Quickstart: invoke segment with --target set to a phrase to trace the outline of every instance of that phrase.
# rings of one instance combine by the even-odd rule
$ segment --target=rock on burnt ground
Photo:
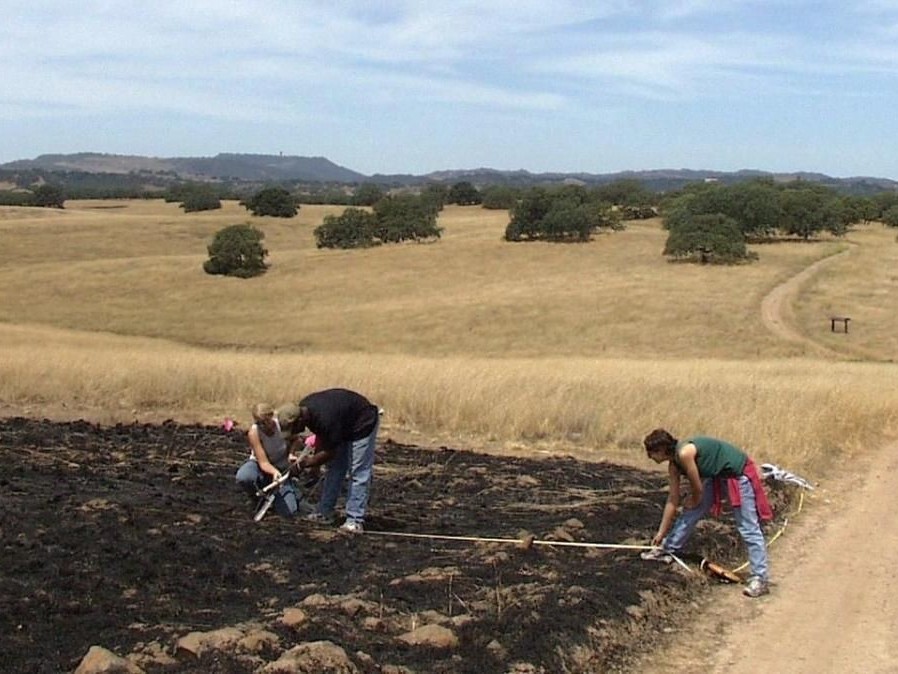
[[[90,650],[122,656],[146,673],[304,671],[324,657],[343,659],[328,670],[365,672],[606,671],[625,666],[628,654],[650,642],[659,631],[676,629],[697,598],[715,589],[699,574],[688,574],[673,566],[644,561],[633,551],[368,535],[353,536],[270,513],[259,524],[252,522],[253,506],[237,489],[232,477],[248,453],[243,432],[179,424],[101,426],[84,421],[61,423],[12,417],[0,422],[0,542],[0,658],[4,671],[45,673],[75,670]],[[375,486],[366,527],[372,531],[499,538],[643,544],[655,529],[665,496],[665,476],[609,463],[587,463],[570,458],[524,459],[449,448],[427,449],[386,441],[378,446]],[[727,563],[741,558],[741,545],[730,521],[702,523],[694,541],[696,550]],[[774,506],[784,506],[786,494],[774,494]]]

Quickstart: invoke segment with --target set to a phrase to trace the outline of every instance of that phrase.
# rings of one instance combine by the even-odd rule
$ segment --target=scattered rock
[[[450,620],[451,624],[456,627],[462,627],[474,621],[474,617],[469,614],[461,614],[463,615],[453,616]]]
[[[242,630],[232,627],[227,627],[207,632],[192,632],[178,639],[176,646],[178,651],[198,657],[209,650],[225,650],[235,645],[244,635]]]
[[[83,511],[100,510],[107,510],[115,508],[117,506],[108,500],[103,498],[96,498],[86,501],[79,509]]]
[[[356,651],[355,656],[356,660],[364,667],[367,669],[376,670],[377,668],[377,664],[373,657],[369,654],[363,651]]]
[[[130,661],[117,655],[101,646],[93,645],[88,651],[73,674],[145,674],[142,669]]]
[[[381,674],[415,674],[414,670],[412,670],[408,667],[390,664],[386,664],[381,667]]]
[[[445,567],[430,567],[423,569],[417,573],[409,574],[400,578],[395,578],[390,581],[390,586],[396,586],[407,582],[416,583],[429,582],[447,580],[452,576],[456,576],[460,574],[458,567],[451,566]]]
[[[259,670],[259,674],[358,674],[359,670],[346,653],[344,649],[329,641],[305,642],[283,653],[276,661],[268,664]]]
[[[276,647],[280,642],[279,637],[275,634],[267,630],[260,629],[251,631],[240,639],[237,643],[238,650],[254,653],[258,653],[269,647]]]
[[[369,616],[362,619],[362,628],[367,631],[374,632],[384,632],[386,627],[384,621],[376,617]]]
[[[500,660],[504,660],[507,656],[507,650],[499,641],[494,639],[487,644],[486,649],[489,652],[495,657]]]
[[[547,536],[550,540],[561,541],[574,542],[575,540],[574,536],[564,527],[557,527]]]
[[[354,617],[362,612],[369,613],[376,609],[376,605],[371,602],[356,598],[350,598],[340,603],[339,608],[345,613],[351,617]]]
[[[418,614],[422,621],[427,624],[444,624],[449,622],[449,618],[438,611],[434,610],[425,610]]]
[[[516,662],[511,665],[505,674],[545,674],[545,669],[528,662]]]
[[[504,550],[499,550],[494,553],[484,557],[484,562],[490,564],[503,564],[507,562],[511,559],[509,553]]]
[[[428,646],[436,648],[455,648],[458,644],[458,638],[453,631],[445,627],[433,624],[429,624],[401,635],[397,639],[407,644],[414,646]]]
[[[297,607],[292,607],[284,610],[280,618],[280,622],[286,626],[295,629],[299,628],[308,621],[308,615],[301,609]]]
[[[323,607],[328,606],[332,603],[328,596],[318,593],[307,596],[299,603],[303,606],[312,607]]]
[[[626,613],[636,619],[642,619],[645,615],[645,610],[641,606],[635,605],[628,605],[625,609]]]
[[[155,641],[144,644],[137,644],[127,658],[139,666],[144,667],[173,665],[177,662],[162,645],[158,641]]]

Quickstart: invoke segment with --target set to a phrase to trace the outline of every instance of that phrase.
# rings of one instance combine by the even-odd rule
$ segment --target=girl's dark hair
[[[647,454],[659,451],[663,452],[667,454],[671,453],[675,450],[678,440],[664,429],[659,428],[650,432],[644,439],[644,444]]]

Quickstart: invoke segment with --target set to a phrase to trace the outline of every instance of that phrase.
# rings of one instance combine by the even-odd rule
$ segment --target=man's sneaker
[[[752,576],[747,582],[746,586],[743,590],[743,594],[749,597],[756,598],[768,594],[769,590],[768,583],[764,580],[756,576]]]
[[[657,561],[669,564],[673,561],[673,557],[666,551],[662,548],[653,548],[643,552],[639,556],[644,560]]]
[[[363,525],[359,522],[351,520],[348,520],[343,523],[339,529],[342,532],[354,534],[359,534],[363,533]]]
[[[335,515],[332,513],[328,514],[324,514],[316,510],[304,516],[305,520],[316,524],[325,525],[331,525],[335,524]]]

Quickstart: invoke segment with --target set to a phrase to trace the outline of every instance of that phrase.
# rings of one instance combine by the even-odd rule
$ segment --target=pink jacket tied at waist
[[[760,476],[753,461],[749,458],[746,462],[742,474],[748,478],[752,486],[755,497],[757,513],[761,521],[771,521],[773,517],[773,512],[761,483]],[[725,484],[730,505],[734,508],[740,507],[742,502],[738,479],[738,476],[728,478],[717,478],[713,480],[713,500],[710,512],[713,516],[718,517],[722,510],[721,487]]]

